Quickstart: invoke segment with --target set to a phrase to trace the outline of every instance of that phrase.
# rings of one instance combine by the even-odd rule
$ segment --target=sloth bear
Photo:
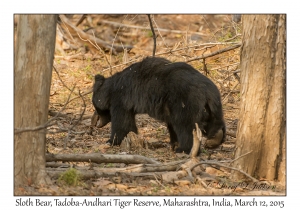
[[[153,57],[148,57],[139,62],[135,63],[130,66],[108,78],[105,78],[99,74],[95,76],[92,101],[100,120],[98,127],[102,127],[111,121],[111,138],[106,142],[112,145],[120,145],[125,136],[131,131],[137,133],[137,129],[135,121],[135,115],[145,113],[154,118],[166,123],[170,136],[170,142],[173,149],[178,141],[178,146],[175,151],[178,153],[184,152],[188,154],[193,146],[193,136],[192,132],[195,127],[195,123],[198,123],[199,128],[207,139],[207,145],[211,148],[216,147],[225,141],[226,135],[226,131],[219,90],[213,82],[191,66],[183,62],[177,62],[173,63],[163,58]]]

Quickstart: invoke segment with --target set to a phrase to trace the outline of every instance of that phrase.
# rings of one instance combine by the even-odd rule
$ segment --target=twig
[[[157,26],[155,27],[159,29],[157,30],[159,35],[163,42],[166,47],[169,48],[169,47],[165,41],[165,38],[161,35],[158,25],[155,20],[153,15],[152,18],[153,23]]]
[[[241,63],[239,62],[235,62],[237,63],[227,64],[229,65],[219,67],[211,68],[211,70],[218,70],[223,69],[227,67],[239,65]],[[229,75],[231,76],[228,76],[228,78],[225,78],[224,81],[230,77],[233,75]],[[232,72],[233,74],[236,72]]]
[[[238,157],[233,160],[230,161],[230,164],[243,157],[253,152],[252,150]]]
[[[89,94],[93,92],[92,88],[91,90],[89,90],[86,92],[81,95],[83,96]],[[76,99],[80,98],[80,96],[77,96],[73,98],[68,101],[67,104],[71,102]]]
[[[62,83],[64,87],[65,87],[70,91],[72,91],[63,81],[60,76],[60,75],[54,65],[53,64],[53,69],[54,69],[59,79]]]
[[[231,38],[230,38],[226,40],[223,41],[228,42],[242,35],[240,34],[236,34],[236,35]]]
[[[239,83],[237,83],[227,95],[223,98],[222,103],[224,102],[231,93],[237,86]]]
[[[69,30],[69,29],[64,21],[61,20],[61,21],[65,27],[66,30],[68,35],[69,35],[73,42],[76,43],[73,36],[72,35]],[[62,26],[61,28],[63,28]],[[61,17],[60,16],[60,18],[61,18]]]
[[[14,134],[18,134],[24,132],[36,131],[44,129],[55,124],[56,123],[49,123],[51,122],[56,119],[57,119],[57,118],[61,112],[65,109],[66,105],[70,102],[70,98],[73,91],[75,87],[76,86],[74,86],[71,91],[71,92],[68,97],[67,101],[62,109],[52,118],[48,120],[45,124],[34,127],[24,128],[15,128],[14,133]]]
[[[51,121],[57,118],[60,113],[65,109],[67,105],[70,101],[70,98],[75,88],[75,85],[74,85],[70,92],[70,93],[66,102],[62,108],[60,110],[55,117],[52,118],[48,121]]]
[[[202,59],[210,57],[226,52],[237,48],[241,46],[241,44],[237,44],[220,50],[214,52],[207,55],[199,56],[188,60],[185,62],[189,62]]]
[[[147,15],[149,20],[150,26],[152,32],[153,38],[154,43],[153,52],[152,56],[155,57],[156,47],[156,37],[154,29],[152,23],[151,18],[149,13],[148,15]]]
[[[112,47],[113,50],[114,43],[118,34],[119,31],[121,27],[121,25],[118,29],[116,34],[113,40]],[[110,52],[110,62],[111,64],[112,53],[112,49]],[[122,22],[126,19],[128,15],[126,15],[124,19],[123,18]],[[124,52],[124,47],[122,44],[123,50]],[[111,73],[112,75],[112,70]]]
[[[132,63],[137,61],[140,59],[136,58],[138,59],[134,59],[129,61],[125,63],[122,63],[111,67],[111,69],[118,67]],[[103,72],[109,70],[110,70],[110,68],[105,68],[107,69],[102,70]]]
[[[60,15],[60,19],[64,22],[67,27],[68,28],[72,30],[83,38],[83,39],[88,40],[92,40],[93,38],[92,36],[86,33],[80,29],[76,27],[73,25],[72,24],[65,15]],[[123,47],[119,45],[115,45],[113,49],[110,45],[110,44],[98,38],[95,38],[95,42],[99,45],[101,45],[101,46],[111,50],[115,50],[119,52],[122,51],[123,51]],[[127,45],[129,46],[124,46],[128,49],[132,49],[134,47]]]
[[[205,162],[201,162],[194,165],[191,169],[191,170],[197,166],[200,165],[204,164],[215,165],[226,168],[237,171],[241,173],[252,180],[252,181],[257,182],[259,181],[245,172],[239,169],[233,167],[227,166],[223,164],[213,161],[214,162],[210,161],[203,161]]]
[[[169,50],[165,52],[158,53],[155,55],[159,56],[157,55],[162,55],[175,52],[178,51],[185,50],[191,48],[200,47],[198,46],[213,45],[223,45],[232,44],[236,44],[236,42],[230,43],[223,43],[219,42],[221,43],[206,43],[200,44],[189,46],[188,46],[181,48],[173,50]],[[125,63],[119,64],[111,67],[112,69],[122,66],[138,61],[140,59],[136,58],[138,59],[134,59],[129,61]],[[109,68],[107,68],[102,70],[103,72],[111,69]],[[200,57],[199,59],[201,59]]]
[[[48,127],[49,126],[51,126],[55,124],[56,123],[49,123],[49,121],[47,121],[44,125],[36,126],[38,127],[23,128],[15,128],[14,133],[15,134],[17,134],[25,132],[36,131],[44,129]]]
[[[157,183],[164,188],[166,187],[159,181],[158,182],[157,176],[154,172],[153,174],[154,178],[155,178]]]
[[[104,20],[100,20],[100,22],[113,25],[116,26],[122,26],[130,28],[140,29],[144,29],[146,30],[150,29],[148,27],[138,26],[131,25],[125,24],[120,23],[111,21]],[[165,32],[175,33],[182,34],[186,34],[186,31],[174,30],[169,29],[155,28],[154,30]],[[204,36],[208,36],[207,35],[199,32],[193,32],[190,34],[196,34]]]
[[[97,44],[95,39],[96,39],[93,29],[92,31],[94,38],[95,46],[96,44],[97,48],[101,53],[104,57],[106,61],[110,68],[110,73],[112,76],[112,71],[111,62],[109,62],[107,58],[105,53],[104,52]]]
[[[83,21],[84,20],[86,19],[87,15],[88,14],[83,14],[79,20],[75,25],[76,27],[80,25]]]

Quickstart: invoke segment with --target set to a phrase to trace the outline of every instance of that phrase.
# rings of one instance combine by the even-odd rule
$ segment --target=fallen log
[[[46,161],[49,162],[57,161],[70,162],[83,162],[104,163],[117,163],[134,164],[138,164],[142,163],[146,164],[147,163],[155,164],[159,164],[159,162],[149,158],[139,155],[115,155],[96,153],[91,153],[89,154],[46,154]]]

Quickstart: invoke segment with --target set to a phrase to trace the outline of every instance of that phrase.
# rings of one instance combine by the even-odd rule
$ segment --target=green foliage
[[[205,148],[201,148],[201,153],[206,154],[208,154],[208,152]]]
[[[76,169],[72,168],[70,168],[70,169],[61,174],[61,175],[58,180],[59,183],[60,181],[60,183],[72,186],[76,186],[79,185],[80,178],[80,174],[79,173]]]
[[[166,186],[165,189],[166,192],[169,193],[171,192],[171,190],[170,186]]]
[[[233,37],[231,32],[229,31],[228,31],[224,34],[223,35],[223,36],[219,38],[219,41],[222,42],[227,40]]]
[[[210,66],[207,66],[207,71],[209,72],[209,76],[213,78],[215,78],[218,74],[217,75],[217,70],[213,69],[212,70]]]
[[[153,37],[153,35],[152,31],[148,31],[147,36],[148,37]]]
[[[223,42],[234,37],[235,36],[237,35],[235,34],[241,34],[241,32],[242,32],[240,27],[234,27],[236,28],[230,27],[229,26],[226,30],[222,30],[221,35],[220,33],[220,37],[218,37],[218,41]],[[238,36],[231,40],[232,41],[239,41],[241,40],[241,36]]]
[[[107,165],[106,163],[106,168],[110,168],[114,167],[114,164],[112,163],[108,163]]]
[[[85,72],[86,76],[86,78],[92,81],[93,81],[94,77],[93,76],[92,68],[91,64],[88,64],[86,67],[81,70],[81,71]],[[91,61],[90,58],[87,59],[88,63],[92,62]]]
[[[152,192],[157,193],[160,188],[158,188],[160,187],[154,184],[152,184],[152,188],[153,187],[151,190]]]

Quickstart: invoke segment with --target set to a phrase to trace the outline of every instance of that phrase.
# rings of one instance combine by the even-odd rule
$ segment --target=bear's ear
[[[103,84],[105,80],[105,79],[102,75],[98,74],[94,76],[96,77],[95,78],[94,89],[93,87],[94,91],[97,91]]]
[[[104,82],[105,79],[102,75],[98,74],[96,75],[95,76],[95,82]]]

